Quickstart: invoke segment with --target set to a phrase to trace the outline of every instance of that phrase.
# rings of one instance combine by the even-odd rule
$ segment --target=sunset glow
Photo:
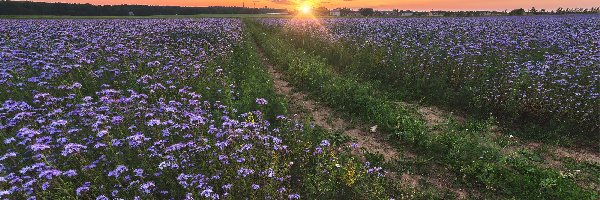
[[[382,0],[378,1],[362,0],[355,0],[351,1],[341,0],[316,0],[311,2],[314,4],[310,8],[323,7],[332,8],[345,7],[354,8],[369,7],[384,10],[398,9],[409,10],[421,10],[425,11],[434,10],[504,10],[518,8],[528,8],[535,7],[539,9],[555,9],[559,7],[568,8],[587,8],[599,6],[598,0],[577,0],[573,1],[555,0],[532,0],[528,1],[518,0],[491,0],[487,1],[473,0],[406,0],[402,1],[394,0]],[[259,8],[263,7],[296,9],[299,3],[305,1],[287,0],[221,0],[217,1],[213,0],[173,0],[169,1],[155,0],[40,0],[44,2],[86,3],[101,5],[137,4],[146,5],[190,6],[202,7],[203,6],[238,6],[255,7]]]
[[[312,10],[312,9],[311,5],[310,5],[306,3],[302,4],[298,7],[298,9],[301,13],[302,14],[306,15],[311,14]]]

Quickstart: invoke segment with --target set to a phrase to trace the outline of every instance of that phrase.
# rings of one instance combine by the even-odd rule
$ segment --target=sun
[[[298,12],[299,10],[301,14],[308,15],[312,14],[312,5],[311,5],[307,2],[305,2],[301,4],[298,7]]]

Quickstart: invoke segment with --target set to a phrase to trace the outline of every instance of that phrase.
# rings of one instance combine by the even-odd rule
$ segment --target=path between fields
[[[370,153],[383,155],[386,162],[396,160],[402,157],[412,159],[416,157],[416,153],[409,151],[403,151],[401,154],[398,149],[385,142],[381,135],[377,130],[377,126],[371,127],[349,123],[342,119],[333,115],[333,109],[320,105],[316,102],[308,98],[308,95],[302,92],[298,92],[290,83],[284,80],[284,75],[275,69],[270,63],[264,52],[260,47],[256,47],[259,58],[272,77],[274,86],[276,92],[284,96],[290,101],[292,113],[300,113],[304,112],[311,116],[314,123],[319,126],[329,131],[341,131],[352,139],[357,144],[359,148],[353,148],[352,153],[360,156],[364,154],[363,150]],[[421,179],[432,185],[439,190],[446,190],[452,192],[459,199],[464,199],[469,196],[467,189],[455,187],[451,180],[456,178],[454,174],[450,174],[446,168],[436,165],[428,170],[434,172],[426,177],[416,174],[406,172],[399,175],[394,172],[387,172],[386,177],[391,180],[413,188],[421,188]]]
[[[263,63],[267,68],[273,79],[276,92],[286,96],[292,105],[298,107],[305,111],[312,117],[315,124],[329,131],[343,131],[343,133],[355,140],[359,148],[363,148],[370,153],[383,155],[384,159],[388,161],[398,158],[399,153],[396,149],[385,142],[381,139],[373,136],[377,134],[364,131],[368,128],[354,128],[353,124],[348,123],[342,119],[332,115],[333,112],[331,108],[322,106],[318,106],[316,102],[308,98],[307,95],[301,92],[294,91],[294,87],[283,79],[283,74],[274,69],[272,65],[267,62],[264,53],[261,49],[258,49],[258,53]],[[357,150],[352,153],[359,153]]]

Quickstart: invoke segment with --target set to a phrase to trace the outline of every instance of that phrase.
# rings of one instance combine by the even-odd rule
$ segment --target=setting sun
[[[301,3],[300,3],[297,8],[300,14],[307,15],[313,14],[312,13],[312,11],[313,7],[310,2],[306,1]]]

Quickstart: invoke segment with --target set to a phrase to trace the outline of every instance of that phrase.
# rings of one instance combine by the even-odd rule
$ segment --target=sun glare
[[[312,8],[313,10],[312,5],[308,2],[303,2],[298,6],[297,10],[298,10],[300,14],[307,15],[313,14],[312,13]]]

